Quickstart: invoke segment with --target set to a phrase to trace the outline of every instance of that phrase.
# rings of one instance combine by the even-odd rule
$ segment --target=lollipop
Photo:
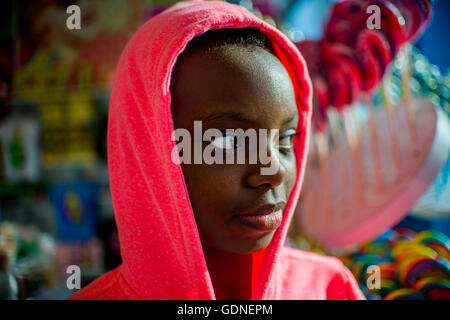
[[[425,300],[422,294],[419,292],[415,290],[407,288],[401,288],[403,289],[398,289],[393,291],[387,295],[384,299],[385,300]]]
[[[393,263],[387,262],[386,262],[379,264],[379,265],[381,276],[381,278],[384,280],[388,280],[393,282],[395,280],[396,270],[396,265]]]
[[[440,258],[433,259],[427,257],[413,256],[405,259],[399,264],[398,271],[398,279],[399,283],[405,287],[412,287],[419,279],[430,276],[439,278],[446,279],[450,278],[450,264],[447,260]]]
[[[393,281],[385,279],[381,279],[380,288],[381,289],[371,290],[366,290],[371,293],[374,291],[380,296],[383,297],[394,291],[398,289],[398,288],[397,284]]]
[[[427,299],[434,300],[450,300],[450,282],[449,280],[430,277],[431,278],[424,278],[420,280],[414,285],[414,289],[422,293]]]
[[[431,19],[432,15],[432,1],[426,0],[405,1],[403,0],[391,0],[400,10],[405,19],[406,35],[411,41],[415,41],[418,37],[428,25]]]
[[[396,245],[392,251],[392,255],[397,262],[402,262],[404,259],[412,257],[426,257],[431,259],[435,259],[439,256],[437,252],[431,248],[426,246],[409,241],[401,242],[397,245]]]
[[[448,260],[450,260],[450,239],[444,234],[438,231],[434,230],[427,230],[419,233],[414,237],[413,241],[424,245],[429,247],[435,250],[439,255]]]
[[[381,240],[381,241],[377,239],[376,241],[373,241],[366,244],[361,248],[361,251],[367,254],[372,254],[383,257],[387,255],[391,249],[389,243],[386,241]]]
[[[326,41],[344,43],[349,45],[351,41],[366,24],[367,16],[366,12],[367,4],[365,1],[352,0],[350,1],[342,1],[333,5],[329,20],[325,27],[324,33]]]
[[[395,231],[397,235],[397,240],[411,240],[416,234],[415,232],[410,229],[406,228],[399,228],[395,230]]]
[[[344,257],[345,265],[349,267],[361,286],[363,291],[368,299],[378,299],[382,297],[386,299],[450,299],[450,262],[443,257],[447,253],[448,237],[442,233],[432,230],[423,231],[416,234],[411,229],[400,228],[396,230],[389,230],[374,240],[365,244],[351,254]],[[369,289],[367,281],[370,275],[367,271],[370,265],[378,265],[380,272],[380,288]]]
[[[317,102],[323,107],[330,105],[334,106],[339,110],[353,101],[359,96],[362,84],[362,76],[360,72],[360,66],[351,48],[339,43],[333,43],[322,41],[304,41],[297,44],[298,48],[302,51],[312,77],[316,95],[318,96]],[[330,90],[329,84],[332,84],[333,91]]]
[[[358,37],[355,50],[363,80],[362,86],[362,90],[368,92],[372,91],[380,81],[387,67],[392,60],[392,56],[390,46],[386,40],[379,32],[372,30],[363,30]]]
[[[384,259],[376,255],[371,254],[369,255],[359,255],[355,256],[355,261],[351,267],[351,270],[355,276],[360,282],[361,283],[366,283],[367,278],[371,274],[367,272],[367,270],[370,266],[375,265],[379,265],[383,263],[384,262],[388,262]]]
[[[382,296],[378,294],[374,293],[370,293],[372,292],[365,290],[367,291],[363,291],[364,295],[367,298],[365,299],[372,300],[382,300]]]
[[[305,40],[300,42],[296,43],[296,45],[302,53],[302,54],[305,59],[307,63],[309,72],[312,74],[316,74],[320,72],[321,61],[320,50],[320,41]]]
[[[326,108],[330,105],[340,109],[356,100],[360,91],[370,93],[381,80],[386,69],[403,44],[416,38],[423,30],[431,18],[431,4],[429,0],[400,1],[376,0],[365,1],[347,0],[334,4],[324,31],[324,39],[319,41],[306,41],[296,44],[304,55],[313,79],[317,73],[328,85],[318,82],[321,86],[321,98],[317,99],[317,103],[327,103]],[[367,8],[371,5],[378,5],[381,15],[380,30],[368,30],[367,25]],[[324,94],[323,90],[333,90]],[[313,81],[314,88],[317,89]]]
[[[335,74],[339,74],[342,78],[340,87],[336,88],[331,96],[329,103],[339,110],[358,98],[363,84],[363,81],[359,66],[359,62],[356,60],[353,52],[349,47],[338,43],[331,43],[322,41],[320,44],[320,54],[322,58],[322,66],[321,71],[329,83],[335,84],[334,79]]]
[[[397,230],[388,229],[387,231],[386,231],[375,239],[373,242],[387,242],[390,244],[395,243],[397,239],[397,234],[398,236]]]
[[[377,32],[384,35],[389,41],[393,55],[397,52],[401,45],[407,41],[415,41],[430,22],[432,11],[431,1],[427,0],[416,0],[412,1],[396,0],[378,0],[356,1],[342,1],[334,5],[331,11],[330,17],[324,31],[326,41],[338,42],[353,46],[355,40],[361,32],[367,28],[367,10],[372,5],[376,5],[380,10],[381,15],[380,28]]]
[[[399,9],[392,1],[384,0],[377,0],[372,2],[380,8],[381,18],[381,29],[376,31],[379,33],[384,35],[389,42],[389,43],[393,57],[397,53],[402,44],[409,40],[407,36],[407,31],[405,27],[405,18],[403,17],[403,13]]]
[[[329,103],[333,106],[337,108],[338,110],[343,108],[343,106],[348,105],[351,100],[351,89],[346,76],[343,70],[337,67],[333,67],[328,70],[326,77],[328,83],[333,84],[333,88],[334,92],[330,97]]]

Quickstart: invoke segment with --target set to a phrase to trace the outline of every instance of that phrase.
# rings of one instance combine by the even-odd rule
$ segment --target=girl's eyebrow
[[[292,115],[287,119],[283,122],[283,125],[285,125],[297,119],[298,117],[298,113],[296,113]]]
[[[257,119],[250,118],[244,114],[238,112],[234,112],[230,111],[231,112],[225,112],[208,116],[203,119],[205,121],[211,121],[223,119],[229,119],[236,120],[241,122],[250,123],[256,123]],[[290,116],[285,120],[283,121],[282,125],[285,125],[297,119],[299,114],[295,113]]]
[[[242,113],[230,111],[229,112],[225,112],[211,115],[204,118],[203,120],[206,121],[211,121],[223,119],[229,119],[236,120],[241,122],[250,123],[256,123],[258,119],[253,119],[249,117]]]

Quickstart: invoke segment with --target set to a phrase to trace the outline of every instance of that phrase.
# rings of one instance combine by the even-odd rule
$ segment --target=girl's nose
[[[250,165],[250,172],[247,177],[247,185],[252,188],[258,188],[264,186],[271,188],[278,186],[286,180],[287,176],[287,170],[280,161],[279,152],[278,150],[271,148],[267,150],[267,155],[270,160],[266,165],[258,161],[258,164]]]

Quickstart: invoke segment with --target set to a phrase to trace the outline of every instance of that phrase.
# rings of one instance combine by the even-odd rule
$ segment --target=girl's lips
[[[277,209],[279,210],[274,210],[270,212],[261,214],[252,214],[236,215],[240,222],[252,229],[255,229],[261,231],[271,231],[277,229],[281,224],[283,216],[283,213],[281,209]]]

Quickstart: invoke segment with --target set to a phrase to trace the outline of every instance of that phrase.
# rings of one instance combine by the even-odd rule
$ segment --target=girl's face
[[[270,164],[250,164],[247,156],[244,164],[204,164],[181,164],[203,247],[208,249],[240,254],[247,254],[261,250],[268,246],[282,219],[276,211],[283,211],[295,182],[296,176],[296,158],[292,145],[292,141],[298,122],[298,112],[296,106],[294,92],[290,77],[282,64],[275,56],[263,49],[255,46],[231,45],[218,46],[209,52],[197,48],[181,59],[177,64],[171,89],[172,97],[172,110],[175,129],[184,127],[194,138],[194,121],[202,121],[202,132],[214,127],[225,133],[226,129],[254,129],[258,132],[262,129],[279,129],[279,136],[273,137],[267,136],[267,149],[273,162],[278,162],[279,168],[275,174],[264,175],[260,173],[262,167],[270,167]],[[280,145],[279,149],[274,148],[276,143]],[[210,142],[204,142],[203,147],[207,146]]]

